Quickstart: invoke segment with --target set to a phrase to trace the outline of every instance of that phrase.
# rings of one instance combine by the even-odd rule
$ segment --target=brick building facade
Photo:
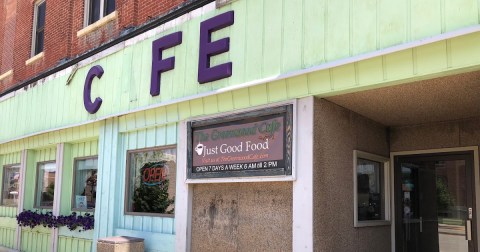
[[[0,55],[0,94],[28,80],[37,75],[71,60],[109,41],[117,39],[121,36],[157,19],[170,11],[178,8],[192,1],[182,0],[143,1],[137,0],[115,0],[115,12],[112,18],[102,19],[91,25],[85,26],[85,1],[68,1],[50,0],[46,1],[46,12],[44,38],[44,55],[31,62],[26,63],[32,56],[32,39],[34,20],[34,13],[35,5],[39,1],[23,0],[18,1],[12,0],[4,0],[0,6],[0,47],[2,51]],[[80,34],[81,29],[86,31]]]
[[[480,246],[480,50],[480,0],[369,0],[365,1],[303,0],[187,0],[165,1],[115,0],[92,0],[56,2],[52,0],[4,1],[0,6],[0,85],[0,252],[5,248],[29,252],[101,252],[105,244],[117,244],[119,235],[143,242],[146,252],[183,251],[410,251],[480,252]],[[84,8],[89,1],[103,3],[93,8]]]

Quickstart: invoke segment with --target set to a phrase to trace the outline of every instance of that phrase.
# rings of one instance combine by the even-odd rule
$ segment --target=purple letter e
[[[211,33],[231,25],[234,23],[234,11],[229,11],[204,21],[200,23],[200,41],[198,73],[198,82],[201,84],[229,77],[232,75],[232,62],[228,62],[223,64],[212,67],[210,67],[210,57],[229,51],[229,37],[212,42],[211,41]]]
[[[161,73],[168,71],[173,69],[175,64],[175,58],[173,57],[168,58],[162,60],[162,54],[163,50],[173,47],[182,43],[182,32],[180,31],[165,36],[160,38],[156,40],[152,43],[152,62],[151,79],[150,94],[153,96],[158,96],[160,93],[160,81]]]

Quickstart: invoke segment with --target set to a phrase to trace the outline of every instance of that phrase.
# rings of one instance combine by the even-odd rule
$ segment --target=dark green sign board
[[[284,176],[292,174],[292,147],[293,125],[293,104],[221,117],[207,120],[188,122],[188,141],[187,174],[189,179],[204,178],[246,177],[255,176]]]

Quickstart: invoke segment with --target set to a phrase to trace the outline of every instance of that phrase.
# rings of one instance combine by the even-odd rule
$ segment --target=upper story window
[[[85,5],[89,8],[86,8],[86,26],[92,24],[111,13],[115,10],[115,0],[86,0]]]
[[[44,47],[44,36],[45,20],[46,8],[46,4],[45,0],[41,1],[40,1],[35,4],[34,15],[33,31],[32,52],[32,56],[34,56],[42,52]]]

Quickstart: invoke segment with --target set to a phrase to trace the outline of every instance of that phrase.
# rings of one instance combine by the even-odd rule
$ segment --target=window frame
[[[53,202],[52,206],[41,206],[37,204],[40,202],[37,202],[38,190],[38,181],[40,166],[46,164],[52,163],[55,164],[55,181],[56,179],[57,174],[58,170],[58,167],[56,167],[56,160],[49,160],[51,161],[47,161],[37,162],[36,170],[35,183],[34,205],[34,208],[39,209],[53,209],[53,204],[54,206],[55,202]],[[57,190],[55,184],[54,193],[55,194]],[[54,200],[52,201],[55,201],[55,197]]]
[[[18,167],[19,171],[20,174],[21,170],[21,164],[19,163],[14,163],[16,164],[12,164],[4,165],[2,171],[2,178],[0,192],[1,192],[0,197],[0,206],[7,207],[14,207],[18,208],[18,202],[16,206],[8,205],[7,206],[4,202],[5,178],[6,169],[13,167]],[[18,193],[17,200],[18,200],[18,196],[20,196]],[[21,181],[17,182],[20,183],[20,182]],[[20,187],[22,186],[20,185],[19,185]],[[21,177],[21,174],[20,175]],[[20,188],[19,189],[20,191]]]
[[[73,173],[72,180],[73,178],[72,184],[71,203],[71,211],[84,212],[94,212],[96,207],[92,209],[86,209],[76,208],[75,205],[76,200],[75,199],[75,192],[76,174],[77,162],[80,161],[91,159],[97,159],[97,177],[98,175],[98,155],[94,155],[92,156],[78,157],[74,158],[73,167]],[[97,184],[98,182],[98,176],[97,178]]]
[[[90,23],[91,5],[91,4],[93,0],[85,0],[84,3],[84,23],[83,27],[87,27],[99,21],[103,18],[116,11],[117,4],[115,1],[115,7],[113,11],[111,13],[107,14],[106,13],[106,6],[105,4],[107,0],[99,0],[100,2],[99,10],[100,9],[99,19]]]
[[[373,154],[357,150],[354,150],[353,157],[353,174],[354,184],[353,188],[354,196],[354,227],[359,227],[380,226],[391,225],[391,206],[390,173],[391,175],[390,166],[390,160],[389,158]],[[362,159],[370,161],[377,162],[384,165],[380,168],[383,169],[383,183],[382,185],[384,206],[384,214],[385,218],[382,220],[370,220],[358,221],[358,192],[357,169],[358,159]]]
[[[162,150],[169,149],[175,149],[176,153],[175,168],[176,170],[178,167],[178,149],[176,144],[170,144],[172,145],[167,145],[152,147],[137,149],[131,150],[127,150],[126,155],[125,178],[125,182],[124,205],[124,215],[139,216],[163,217],[168,218],[175,218],[175,212],[172,214],[151,213],[145,212],[135,212],[129,211],[129,198],[130,194],[129,190],[130,186],[129,182],[130,174],[130,154],[137,153]],[[175,197],[177,193],[175,189]],[[176,187],[176,181],[175,185],[171,185]],[[174,207],[176,203],[176,199],[174,205]],[[175,174],[177,174],[177,170],[176,172]]]
[[[45,35],[46,15],[46,0],[40,0],[36,2],[35,1],[34,8],[33,22],[32,29],[32,36],[31,53],[31,57],[33,57],[40,54],[44,52],[45,46]],[[37,48],[37,44],[36,43],[37,39],[38,13],[39,7],[41,4],[45,4],[45,13],[43,29],[43,42],[42,51],[36,53]]]

